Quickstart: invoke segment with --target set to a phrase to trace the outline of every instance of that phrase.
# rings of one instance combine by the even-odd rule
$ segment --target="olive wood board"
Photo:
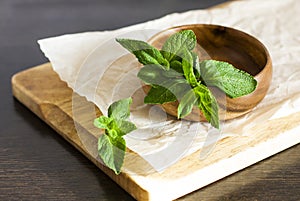
[[[12,85],[13,95],[21,102],[50,126],[94,163],[106,174],[123,188],[137,200],[172,200],[180,197],[214,182],[286,149],[300,142],[300,112],[289,116],[267,121],[264,125],[254,128],[257,134],[245,137],[241,136],[225,138],[218,142],[207,158],[200,160],[199,158],[201,150],[184,158],[160,173],[153,171],[148,174],[130,173],[123,173],[116,175],[92,156],[86,148],[78,135],[73,118],[72,107],[72,100],[74,100],[74,93],[59,77],[53,70],[50,63],[48,63],[25,70],[14,75],[12,79]],[[144,160],[136,154],[128,150],[130,156],[125,158],[125,162],[124,166],[133,166],[139,168],[145,167],[149,168]],[[83,111],[85,107],[96,107],[90,102],[76,94],[76,99],[81,103],[80,106]],[[86,119],[92,123],[93,119]],[[97,138],[91,134],[92,138]]]

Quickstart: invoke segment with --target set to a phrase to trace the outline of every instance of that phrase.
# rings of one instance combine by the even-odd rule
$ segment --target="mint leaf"
[[[163,82],[169,79],[173,79],[182,78],[182,74],[179,73],[172,69],[166,70],[160,65],[147,65],[143,67],[142,67],[138,73],[137,76],[147,84],[155,85],[159,85]]]
[[[176,96],[169,90],[167,88],[160,86],[154,86],[156,87],[151,87],[151,88],[147,95],[144,99],[144,103],[147,104],[163,104],[169,102],[173,102],[177,100]]]
[[[200,79],[201,76],[200,69],[199,57],[197,53],[193,52],[191,52],[193,59],[193,65],[195,77],[198,79]]]
[[[105,134],[107,134],[111,139],[115,139],[119,137],[119,134],[121,137],[120,131],[119,133],[119,129],[109,128],[111,129],[107,129],[105,132]],[[114,123],[115,125],[115,120]]]
[[[181,62],[177,60],[173,60],[170,64],[170,68],[181,74],[183,74],[182,63]]]
[[[162,104],[175,101],[181,99],[184,94],[185,94],[187,90],[191,89],[191,88],[185,79],[179,78],[175,79],[171,79],[165,80],[166,81],[160,83],[160,85],[156,85],[152,86],[150,90],[144,100],[144,103],[149,104]]]
[[[116,123],[118,130],[119,131],[118,136],[121,136],[126,135],[126,134],[131,132],[137,129],[137,127],[132,122],[124,120],[117,120]]]
[[[95,119],[94,122],[95,127],[101,128],[104,129],[108,129],[110,126],[109,125],[113,120],[114,119],[104,116],[100,116],[100,117]]]
[[[145,103],[150,104],[161,104],[175,101],[181,98],[185,90],[191,88],[188,83],[184,78],[182,74],[179,73],[172,69],[167,70],[163,69],[160,65],[146,65],[140,70],[137,76],[144,82],[152,86],[150,90],[144,100]]]
[[[184,48],[182,55],[182,64],[184,75],[187,80],[192,87],[196,87],[198,84],[198,82],[195,76],[193,66],[194,60],[193,62],[193,57],[191,53],[188,49]]]
[[[120,137],[121,138],[110,138],[109,136],[105,135],[101,135],[98,140],[98,152],[100,157],[105,164],[117,174],[121,173],[121,168],[123,164],[125,153],[126,147],[126,143],[124,139]]]
[[[126,98],[128,99],[123,99],[113,103],[113,105],[112,103],[108,109],[108,117],[109,117],[116,119],[125,119],[129,117],[130,113],[130,104],[132,103],[132,99],[130,98]]]
[[[218,111],[219,109],[218,104],[215,98],[208,88],[205,85],[201,84],[200,85],[194,88],[194,92],[198,98],[198,103],[197,103],[199,108],[202,112],[208,122],[212,124],[211,125],[218,129],[219,129],[219,116]]]
[[[224,92],[231,98],[235,98],[246,95],[254,91],[257,85],[257,81],[249,74],[243,71],[236,68],[232,65],[226,62],[211,60],[207,60],[200,62],[200,66],[201,74],[203,80],[207,86],[216,86]]]
[[[161,84],[161,85],[169,90],[176,96],[177,100],[180,100],[189,89],[191,89],[191,87],[186,80],[187,79],[181,78],[177,78],[175,79],[171,79],[167,80]]]
[[[198,99],[195,94],[193,89],[190,89],[183,97],[180,101],[180,103],[178,107],[178,118],[182,118],[186,116],[191,113],[192,109],[194,105],[197,101]]]
[[[122,45],[122,46],[135,55],[139,62],[145,65],[150,64],[160,64],[164,66],[167,70],[169,67],[169,63],[163,56],[159,50],[154,47],[143,41],[128,39],[116,39],[116,41]]]
[[[146,65],[140,70],[137,76],[147,84],[150,84],[152,87],[145,98],[143,103],[152,104],[161,104],[169,102],[173,102],[181,98],[183,93],[188,89],[191,88],[188,83],[181,74],[172,69],[167,70],[163,69],[160,65]]]
[[[185,48],[186,48],[190,51],[194,49],[196,45],[196,37],[193,31],[191,30],[184,30],[170,36],[166,41],[163,46],[161,51],[164,57],[164,58],[170,62],[177,58],[178,55],[180,55],[181,50]]]

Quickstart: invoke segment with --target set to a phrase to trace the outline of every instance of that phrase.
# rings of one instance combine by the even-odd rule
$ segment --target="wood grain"
[[[257,134],[246,137],[237,136],[233,138],[226,138],[218,143],[212,153],[204,160],[199,160],[199,155],[201,150],[183,159],[166,170],[162,173],[158,173],[150,170],[148,175],[144,175],[138,171],[141,168],[150,168],[148,164],[135,153],[128,152],[125,162],[125,167],[135,171],[135,174],[123,173],[117,177],[96,159],[91,154],[86,148],[79,137],[73,121],[72,101],[75,100],[82,103],[82,110],[87,107],[94,107],[94,105],[83,98],[73,93],[71,89],[63,82],[59,78],[52,69],[50,64],[45,64],[19,73],[13,77],[12,82],[14,96],[18,99],[60,134],[88,158],[117,183],[134,197],[139,200],[150,200],[173,199],[177,198],[244,168],[300,142],[300,138],[296,135],[287,133],[283,135],[285,131],[296,128],[300,123],[300,113],[297,113],[292,116],[270,121],[263,125],[255,128]],[[95,135],[91,132],[91,139],[96,139]],[[86,122],[92,122],[93,119],[86,119]],[[86,125],[81,125],[84,130]],[[178,187],[174,192],[174,186]],[[271,150],[269,146],[274,146]],[[95,110],[97,114],[100,111]]]

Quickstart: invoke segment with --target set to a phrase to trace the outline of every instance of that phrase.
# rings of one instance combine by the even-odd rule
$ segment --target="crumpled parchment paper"
[[[195,10],[182,13],[174,13],[159,19],[112,31],[92,32],[72,34],[39,40],[41,49],[49,59],[54,69],[59,75],[75,92],[96,104],[105,115],[108,107],[115,100],[132,96],[134,101],[132,108],[131,120],[140,128],[126,137],[127,146],[146,160],[157,171],[162,171],[183,157],[203,147],[211,147],[219,139],[234,135],[251,135],[251,128],[268,120],[283,117],[300,111],[300,25],[300,0],[287,0],[283,1],[273,0],[247,0],[232,2],[226,7],[203,10]],[[139,67],[133,56],[126,56],[127,51],[113,40],[117,37],[147,40],[155,33],[173,26],[196,23],[215,24],[232,27],[248,33],[254,36],[264,43],[271,55],[273,63],[273,78],[271,86],[267,95],[261,103],[250,113],[242,117],[223,124],[221,132],[214,130],[206,123],[194,123],[186,121],[179,121],[168,117],[165,112],[155,106],[146,106],[142,103],[144,94],[141,89],[141,82],[135,77]]]

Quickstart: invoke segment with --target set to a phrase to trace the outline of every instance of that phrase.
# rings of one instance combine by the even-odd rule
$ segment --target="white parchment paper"
[[[161,171],[176,162],[182,157],[191,153],[203,147],[211,147],[217,139],[234,135],[251,135],[251,128],[258,124],[262,124],[266,121],[286,116],[300,111],[300,30],[299,26],[300,12],[300,0],[286,0],[282,1],[276,0],[247,0],[233,2],[226,7],[207,10],[196,10],[183,13],[175,13],[156,20],[112,31],[92,32],[71,34],[45,39],[38,41],[42,50],[49,59],[54,69],[59,75],[75,92],[93,102],[106,114],[107,108],[113,101],[130,96],[134,97],[131,119],[140,128],[127,136],[126,141],[128,147],[137,153],[153,166],[155,170]],[[239,29],[254,36],[264,43],[271,55],[273,63],[273,79],[269,92],[263,101],[250,113],[240,118],[230,121],[223,125],[221,133],[214,130],[206,123],[194,123],[186,121],[180,121],[169,119],[163,111],[154,106],[146,106],[142,104],[143,95],[140,89],[141,83],[136,77],[138,65],[134,59],[124,59],[126,51],[113,40],[117,37],[128,37],[147,41],[154,33],[173,26],[197,23],[203,23],[223,25]]]

